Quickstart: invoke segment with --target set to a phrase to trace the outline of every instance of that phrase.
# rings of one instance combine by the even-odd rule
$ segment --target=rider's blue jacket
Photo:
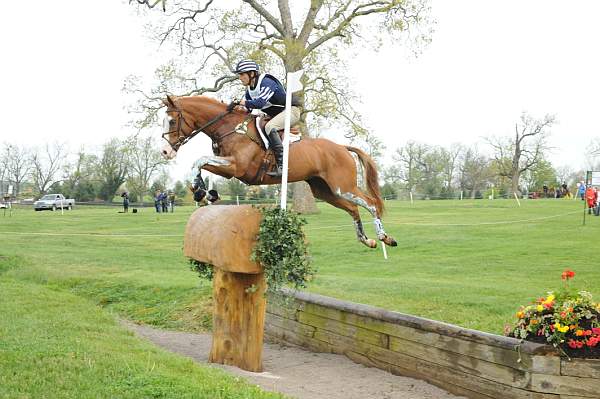
[[[269,74],[261,74],[258,78],[257,84],[253,89],[247,88],[245,95],[245,105],[249,110],[256,109],[260,109],[271,117],[275,116],[284,110],[286,98],[286,92],[283,86],[276,78]],[[297,106],[298,102],[293,95],[292,105]]]

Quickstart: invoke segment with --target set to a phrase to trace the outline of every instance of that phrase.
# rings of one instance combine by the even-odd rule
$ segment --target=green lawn
[[[206,397],[267,397],[254,389],[155,349],[132,337],[115,323],[115,315],[160,327],[190,331],[210,328],[210,283],[197,278],[182,255],[182,235],[192,207],[179,207],[174,214],[156,214],[149,207],[136,214],[117,214],[118,208],[78,208],[71,212],[35,212],[30,209],[16,209],[11,217],[0,217],[0,397],[38,397],[45,388],[48,397],[127,397],[128,388],[142,392],[144,397],[183,397],[199,392]],[[317,276],[308,289],[312,292],[417,315],[499,334],[511,319],[519,306],[561,285],[560,274],[567,267],[578,273],[572,283],[600,298],[600,267],[596,259],[596,241],[600,234],[600,218],[590,217],[582,227],[582,201],[566,200],[528,200],[518,207],[515,201],[506,200],[386,202],[385,230],[396,238],[400,246],[388,249],[389,259],[385,260],[381,248],[370,250],[357,242],[351,220],[344,212],[320,203],[321,214],[308,216],[306,230]],[[368,235],[375,235],[369,217],[363,216]],[[153,362],[162,366],[152,369]]]

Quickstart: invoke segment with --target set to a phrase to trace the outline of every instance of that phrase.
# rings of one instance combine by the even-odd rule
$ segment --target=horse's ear
[[[167,99],[162,101],[167,106],[176,107],[173,99],[171,95],[167,95]]]

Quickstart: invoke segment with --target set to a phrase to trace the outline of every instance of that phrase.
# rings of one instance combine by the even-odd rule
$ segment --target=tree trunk
[[[519,184],[519,178],[520,176],[518,172],[516,172],[512,175],[511,182],[511,190],[510,194],[512,197],[513,193],[516,193],[518,195],[520,195]]]
[[[294,184],[293,193],[293,206],[295,211],[301,214],[313,214],[320,213],[316,205],[316,202],[310,188],[306,182],[297,182],[291,184]]]
[[[295,211],[301,214],[315,214],[319,212],[316,203],[315,199],[307,183],[303,182],[294,183],[293,192],[293,206]],[[288,51],[289,58],[288,56],[286,63],[286,72],[295,72],[302,69],[302,64],[303,54],[292,54]],[[299,123],[303,137],[311,137],[306,126],[306,118],[303,113]],[[298,94],[302,102],[304,102],[304,92],[300,91]],[[291,49],[296,48],[293,45]],[[304,50],[302,46],[302,52]]]

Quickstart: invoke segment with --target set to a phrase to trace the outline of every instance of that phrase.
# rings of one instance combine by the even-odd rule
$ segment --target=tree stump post
[[[266,305],[264,294],[266,287],[262,265],[250,260],[251,254],[257,239],[259,226],[262,216],[259,210],[250,206],[212,205],[197,209],[191,216],[186,227],[184,242],[184,255],[198,261],[212,264],[214,268],[213,281],[213,340],[208,362],[232,365],[248,371],[258,372],[262,371],[262,355],[264,324]]]

